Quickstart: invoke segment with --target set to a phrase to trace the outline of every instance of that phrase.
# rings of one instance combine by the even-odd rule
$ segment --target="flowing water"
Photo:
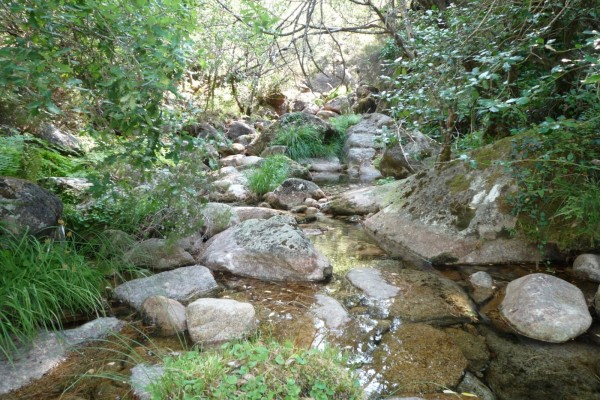
[[[425,395],[424,398],[456,398],[461,396],[440,394],[443,387],[434,382],[402,387],[403,381],[421,382],[421,365],[415,365],[414,372],[394,369],[397,364],[396,356],[407,351],[407,346],[396,347],[390,339],[406,325],[400,318],[387,318],[391,304],[389,300],[371,301],[345,279],[348,271],[358,268],[375,268],[391,280],[402,269],[418,269],[399,260],[388,257],[358,224],[319,215],[318,221],[301,226],[318,249],[329,259],[334,268],[333,278],[327,283],[271,283],[224,274],[216,274],[216,278],[224,289],[219,296],[250,302],[256,307],[262,333],[305,346],[321,346],[327,343],[333,343],[345,349],[371,399],[384,398],[393,394],[413,395],[416,387],[439,393]],[[137,362],[151,362],[159,355],[191,347],[186,337],[168,339],[153,337],[151,331],[137,320],[138,316],[127,308],[115,306],[112,313],[133,322],[120,339],[108,344],[85,350],[47,376],[11,398],[28,399],[60,398],[70,400],[132,398],[129,387],[124,381],[129,369]],[[485,335],[497,335],[493,330],[499,330],[501,335],[511,335],[509,330],[498,317],[496,307],[502,297],[498,296],[480,309],[479,323],[468,322],[432,327],[420,325],[412,348],[420,355],[406,355],[409,359],[414,358],[420,363],[436,359],[438,364],[424,367],[431,369],[439,368],[438,373],[429,374],[427,379],[447,379],[461,355],[443,351],[443,338],[451,338],[466,356],[469,370],[485,382],[490,373],[486,370],[497,355],[487,347]],[[466,278],[473,272],[484,270],[491,274],[500,288],[511,280],[535,271],[533,267],[521,266],[451,267],[439,272],[467,290]],[[320,294],[335,298],[348,310],[350,321],[338,329],[326,329],[324,322],[314,316],[315,296]],[[585,351],[597,351],[597,366],[590,365],[591,373],[600,376],[600,354],[598,321],[595,328],[578,340],[587,346]],[[545,377],[541,368],[539,379],[542,385],[557,384],[551,370]],[[588,297],[593,294],[595,285],[577,282]],[[530,396],[521,392],[513,398],[538,398],[533,391]],[[566,280],[575,281],[567,273],[558,271],[558,275]],[[87,378],[77,379],[73,377],[87,372]],[[590,399],[600,399],[600,377],[598,383],[598,395]],[[117,379],[105,379],[111,372]],[[506,382],[513,382],[495,378],[495,382]],[[422,302],[430,301],[423,297]]]

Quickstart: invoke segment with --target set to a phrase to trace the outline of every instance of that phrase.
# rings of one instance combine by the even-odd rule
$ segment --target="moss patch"
[[[465,175],[461,174],[455,176],[447,182],[447,186],[451,193],[456,194],[468,190],[471,182]]]

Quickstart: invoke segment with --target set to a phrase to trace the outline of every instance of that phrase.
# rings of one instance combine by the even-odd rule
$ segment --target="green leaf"
[[[590,76],[583,81],[584,84],[592,84],[600,82],[600,74],[596,74]]]
[[[52,102],[47,102],[49,103],[46,103],[45,107],[50,113],[55,114],[61,114],[61,110]]]

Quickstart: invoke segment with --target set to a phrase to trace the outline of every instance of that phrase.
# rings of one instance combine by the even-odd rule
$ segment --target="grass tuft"
[[[73,244],[69,242],[60,243],[42,242],[30,236],[15,237],[4,230],[0,239],[0,263],[3,269],[0,279],[0,352],[10,359],[12,351],[16,348],[15,341],[28,341],[35,337],[41,327],[47,329],[59,326],[63,315],[70,313],[100,311],[103,306],[102,300],[103,276],[97,269],[90,268],[83,257],[75,251]]]
[[[251,171],[248,176],[248,184],[251,191],[259,196],[261,196],[268,192],[272,191],[280,185],[283,181],[289,177],[288,173],[289,171],[290,159],[284,156],[278,155],[267,157],[259,168]]]
[[[165,375],[149,387],[153,398],[170,399],[287,399],[310,398],[323,400],[328,399],[362,399],[363,395],[358,381],[345,366],[346,360],[340,350],[330,347],[323,350],[298,348],[290,343],[281,344],[277,342],[246,341],[234,343],[227,343],[219,348],[206,351],[190,351],[164,359]]]

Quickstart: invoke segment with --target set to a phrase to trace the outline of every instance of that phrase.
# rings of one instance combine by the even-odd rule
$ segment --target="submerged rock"
[[[115,288],[114,293],[115,298],[128,304],[137,310],[141,310],[142,303],[149,297],[159,295],[175,300],[185,304],[204,296],[209,296],[218,290],[218,286],[209,269],[200,265],[186,267],[160,273],[149,277],[132,280],[120,285]]]
[[[486,381],[499,399],[504,400],[522,399],[526,400],[573,399],[600,400],[600,381],[598,377],[600,370],[598,363],[598,346],[594,345],[574,342],[559,344],[545,343],[524,338],[506,337],[497,334],[485,328],[486,342],[494,355],[489,368],[486,372]]]
[[[460,349],[447,334],[440,330],[425,324],[405,324],[394,332],[384,335],[383,341],[373,354],[374,364],[379,366],[384,379],[389,386],[388,391],[396,393],[436,393],[442,388],[453,389],[458,385],[467,366],[467,362]]]
[[[397,287],[389,284],[382,276],[379,270],[367,268],[361,268],[357,269],[354,269],[348,272],[347,277],[350,282],[356,287],[360,289],[368,296],[375,299],[380,300],[390,299],[398,295],[400,289]]]
[[[545,274],[537,273],[524,276],[509,283],[506,289],[506,295],[500,306],[500,312],[505,319],[518,333],[534,339],[556,343],[561,343],[574,338],[585,332],[591,326],[592,318],[588,310],[584,295],[577,287],[559,278]]]
[[[318,318],[324,321],[325,325],[328,329],[339,329],[350,321],[348,313],[340,303],[335,299],[325,295],[317,294],[315,296],[318,306],[312,310],[313,314]]]
[[[328,278],[332,272],[332,268],[328,260],[318,252],[310,240],[295,224],[293,217],[287,216],[278,216],[265,220],[247,220],[211,238],[204,246],[199,257],[200,262],[214,270],[225,270],[237,275],[255,278],[263,280],[284,281],[318,281]]]
[[[196,343],[217,343],[236,339],[240,339],[252,333],[256,327],[255,312],[254,307],[249,303],[244,303],[229,299],[217,299],[207,298],[205,299],[199,299],[188,305],[186,312],[188,327],[188,331],[192,340]]]
[[[76,328],[57,332],[40,334],[32,343],[20,347],[13,357],[12,362],[0,357],[0,395],[19,389],[32,381],[40,378],[66,360],[69,352],[79,345],[103,338],[111,333],[120,331],[126,323],[115,318],[99,318]]]

